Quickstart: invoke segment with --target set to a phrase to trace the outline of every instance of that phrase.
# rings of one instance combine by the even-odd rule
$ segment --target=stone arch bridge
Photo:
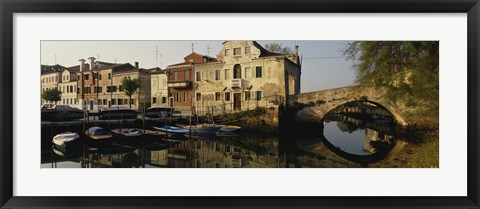
[[[297,120],[304,121],[317,122],[323,119],[324,115],[331,111],[333,109],[343,104],[350,102],[362,100],[366,99],[366,101],[382,108],[391,113],[395,118],[398,124],[404,126],[408,125],[408,121],[404,119],[407,114],[407,108],[401,107],[397,104],[393,104],[385,99],[384,95],[386,91],[384,88],[357,86],[346,87],[303,93],[295,96],[290,99],[290,104],[296,102],[304,104],[309,104],[308,106],[298,111],[295,117]]]

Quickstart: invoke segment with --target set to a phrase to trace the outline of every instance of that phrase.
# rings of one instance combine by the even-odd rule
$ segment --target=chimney
[[[90,70],[93,70],[95,65],[95,59],[96,58],[92,57],[87,58],[90,60]]]
[[[299,52],[299,47],[297,44],[295,47],[295,52],[297,56]]]
[[[80,72],[84,71],[83,70],[84,65],[86,60],[85,59],[81,59],[79,60],[80,64]]]
[[[139,62],[135,62],[135,68],[139,69]]]

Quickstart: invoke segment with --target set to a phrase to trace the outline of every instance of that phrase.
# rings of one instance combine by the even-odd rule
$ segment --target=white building
[[[194,81],[194,105],[198,114],[202,115],[211,112],[218,114],[225,112],[229,112],[249,110],[258,107],[277,107],[280,103],[284,103],[289,95],[295,95],[300,93],[300,85],[301,65],[299,61],[298,47],[295,54],[282,54],[270,52],[265,49],[255,41],[227,41],[223,43],[223,48],[217,56],[218,61],[194,65],[195,78]]]
[[[167,75],[166,70],[162,70],[159,68],[155,68],[151,70],[151,105],[154,106],[167,106],[168,102],[168,94]]]

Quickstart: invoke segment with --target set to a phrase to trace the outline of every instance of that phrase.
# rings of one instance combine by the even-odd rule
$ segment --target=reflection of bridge
[[[405,121],[403,115],[406,115],[406,108],[402,108],[392,105],[384,96],[386,89],[381,88],[354,86],[348,86],[350,87],[345,87],[312,92],[302,93],[290,100],[290,103],[297,102],[307,105],[308,107],[302,109],[297,113],[296,118],[302,121],[318,121],[322,120],[326,113],[343,104],[350,102],[362,100],[375,105],[386,110],[392,114],[399,125],[407,125],[407,121]]]

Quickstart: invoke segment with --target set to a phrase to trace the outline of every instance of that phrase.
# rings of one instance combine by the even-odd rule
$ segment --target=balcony
[[[243,88],[244,85],[245,87],[245,80],[243,79],[232,79],[231,82],[231,88]]]
[[[169,81],[167,84],[168,87],[173,88],[189,88],[191,83],[190,81]]]

